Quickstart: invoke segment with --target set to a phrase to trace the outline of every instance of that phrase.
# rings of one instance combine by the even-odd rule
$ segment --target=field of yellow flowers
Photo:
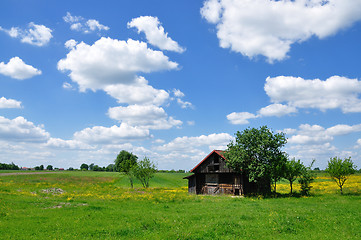
[[[340,195],[338,186],[328,176],[320,175],[314,180],[311,197],[297,197],[288,195],[290,189],[287,182],[282,182],[277,185],[277,191],[281,194],[276,198],[213,196],[188,195],[184,174],[158,173],[151,182],[151,188],[145,189],[137,182],[134,189],[129,189],[126,176],[114,173],[74,172],[63,172],[54,174],[32,175],[0,176],[0,239],[238,239],[242,238],[249,239],[335,239],[335,237],[345,239],[361,239],[361,175],[351,176],[344,186],[344,196]],[[300,190],[297,182],[293,184],[295,192]]]

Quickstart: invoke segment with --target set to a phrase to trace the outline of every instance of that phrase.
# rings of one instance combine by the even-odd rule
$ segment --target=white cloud
[[[268,106],[260,109],[259,111],[259,115],[263,117],[271,116],[275,116],[280,117],[286,115],[288,115],[292,113],[296,113],[297,111],[296,107],[279,104],[272,104]]]
[[[233,124],[237,125],[247,124],[250,122],[247,120],[252,119],[260,117],[256,115],[248,112],[234,112],[232,113],[227,115],[227,119]]]
[[[71,40],[66,41],[64,45],[65,45],[66,48],[71,50],[72,49],[79,43],[73,39],[69,39]]]
[[[51,33],[52,33],[52,30],[43,25],[39,25],[35,24],[31,21],[28,25],[28,29],[23,30],[17,27],[12,27],[10,30],[4,29],[0,27],[0,30],[5,32],[9,34],[12,38],[20,38],[22,42],[41,47],[49,43],[50,39],[53,37]]]
[[[95,148],[91,146],[80,141],[74,140],[65,140],[58,138],[50,138],[46,144],[45,145],[45,146],[55,148],[65,149],[82,150],[87,150]]]
[[[170,117],[169,118],[163,108],[152,105],[131,105],[123,108],[122,106],[117,107],[109,108],[108,113],[109,117],[116,120],[124,122],[131,126],[135,126],[144,128],[149,129],[167,129],[171,128],[175,126],[180,126],[183,122]]]
[[[164,90],[160,89],[156,89],[149,85],[147,80],[142,77],[138,77],[134,82],[125,84],[115,84],[104,87],[104,91],[114,98],[117,99],[118,103],[139,104],[150,104],[161,105],[169,99],[169,94]]]
[[[49,139],[50,135],[49,133],[45,131],[43,125],[36,126],[31,122],[27,121],[24,117],[18,117],[14,119],[8,119],[4,117],[0,116],[0,139],[8,141],[21,142],[45,142]]]
[[[42,73],[41,71],[31,66],[24,63],[23,60],[18,57],[12,57],[6,65],[4,62],[0,62],[0,74],[2,74],[10,77],[15,79],[22,80],[27,79],[33,77]]]
[[[86,143],[104,144],[117,143],[124,141],[135,140],[140,140],[150,138],[149,130],[130,126],[126,123],[122,123],[118,126],[115,125],[111,127],[96,126],[91,128],[87,128],[80,131],[74,133],[74,140]]]
[[[328,109],[333,109],[340,108],[344,113],[357,112],[361,112],[361,99],[358,97],[361,92],[361,82],[356,79],[350,79],[345,77],[335,76],[329,78],[324,81],[317,79],[311,80],[307,80],[297,77],[278,76],[274,78],[268,77],[264,88],[267,94],[270,98],[272,102],[277,103],[286,102],[290,107],[305,108],[315,108],[324,111]]]
[[[303,160],[307,160],[309,164],[312,159],[317,159],[316,163],[324,169],[327,165],[327,161],[330,157],[337,156],[344,157],[353,156],[357,156],[357,153],[352,152],[351,149],[356,148],[361,145],[352,146],[341,151],[335,146],[336,142],[338,136],[353,134],[361,132],[361,124],[351,125],[340,124],[327,128],[317,125],[302,124],[296,129],[286,129],[281,132],[285,133],[288,138],[288,142],[286,146],[286,152],[290,154],[291,157],[295,157]],[[360,139],[357,143],[361,143]]]
[[[71,83],[65,82],[64,82],[62,86],[64,89],[71,90],[75,90],[75,87],[70,84]]]
[[[92,19],[87,20],[84,18],[80,16],[73,16],[68,12],[67,11],[67,15],[63,17],[63,20],[68,23],[70,24],[70,28],[73,30],[77,31],[81,31],[85,33],[88,33],[96,31],[100,31],[105,30],[105,31],[109,30],[109,27],[99,23],[99,21]]]
[[[220,134],[213,133],[215,134],[196,136],[198,137],[178,137],[172,141],[157,148],[158,150],[163,151],[171,152],[172,151],[183,151],[187,152],[198,147],[205,146],[209,147],[209,150],[220,149],[218,150],[226,149],[227,145],[234,139],[232,136],[227,133],[218,133]]]
[[[173,89],[173,93],[175,97],[181,98],[185,96],[185,94],[178,89]]]
[[[192,103],[186,101],[182,101],[182,100],[178,98],[177,101],[177,102],[181,107],[182,108],[184,109],[189,108],[193,108],[193,107]]]
[[[130,39],[124,41],[108,38],[101,38],[92,45],[88,45],[82,42],[80,43],[68,53],[66,58],[62,59],[58,62],[58,69],[62,71],[70,71],[69,77],[75,82],[78,83],[81,91],[88,89],[97,90],[113,84],[132,84],[137,78],[137,73],[147,73],[165,70],[177,69],[178,64],[169,60],[162,52],[149,49],[146,43],[141,42]]]
[[[191,102],[185,101],[184,101],[180,98],[182,98],[186,95],[178,89],[173,89],[173,93],[176,98],[178,105],[180,105],[182,109],[190,108],[194,108],[194,107]]]
[[[5,97],[1,97],[0,100],[0,109],[9,108],[22,108],[21,103],[21,101],[19,101],[12,99],[6,99]]]
[[[94,31],[99,30],[99,31],[104,30],[109,30],[109,26],[108,28],[107,26],[100,24],[97,20],[91,19],[87,21],[86,24],[89,27],[90,31]]]
[[[186,50],[180,46],[177,42],[171,39],[165,31],[157,17],[147,16],[140,16],[142,17],[135,18],[130,22],[128,22],[128,28],[134,27],[138,29],[138,33],[143,32],[145,33],[146,38],[149,43],[157,47],[162,50],[166,50],[173,51],[181,53]]]
[[[361,124],[353,125],[348,125],[342,124],[336,125],[326,129],[319,125],[300,124],[299,129],[290,132],[287,134],[293,135],[289,138],[288,142],[294,144],[301,144],[305,145],[316,144],[320,144],[329,143],[334,140],[334,137],[342,135],[347,135],[352,133],[361,132]]]
[[[352,25],[355,22],[361,19],[361,0],[297,0],[293,1],[285,0],[276,1],[266,0],[206,0],[200,14],[209,22],[216,25],[218,39],[222,48],[229,48],[233,51],[238,52],[250,58],[260,55],[265,56],[269,62],[285,59],[293,43],[305,41],[313,36],[315,36],[321,39],[337,33],[341,30]]]

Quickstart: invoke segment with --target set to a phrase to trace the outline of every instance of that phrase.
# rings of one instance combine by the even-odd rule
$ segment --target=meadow
[[[263,198],[259,196],[244,197],[191,195],[187,193],[187,181],[182,178],[188,174],[172,173],[157,173],[150,183],[151,188],[145,189],[136,181],[134,189],[130,189],[127,177],[118,173],[65,171],[52,174],[0,176],[0,239],[361,239],[361,175],[354,175],[346,182],[343,196],[340,195],[337,185],[326,175],[318,175],[311,191],[311,197],[288,196],[289,188],[287,181],[277,184],[278,197]],[[298,192],[298,183],[293,186]]]

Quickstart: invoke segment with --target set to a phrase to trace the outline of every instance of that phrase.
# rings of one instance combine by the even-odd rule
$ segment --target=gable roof
[[[214,150],[209,154],[199,163],[191,170],[189,171],[192,172],[197,168],[206,160],[214,153],[215,153],[221,157],[225,160],[226,160],[224,156],[223,157],[223,153],[226,151],[220,150]]]

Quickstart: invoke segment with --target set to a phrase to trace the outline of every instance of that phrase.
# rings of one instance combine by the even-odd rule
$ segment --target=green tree
[[[308,196],[312,187],[311,184],[314,180],[314,174],[311,169],[315,161],[316,160],[313,160],[309,167],[302,165],[301,174],[300,174],[298,182],[300,183],[301,187],[301,194],[305,196]]]
[[[138,157],[137,156],[133,154],[128,152],[129,151],[122,150],[117,156],[117,157],[114,162],[115,162],[115,166],[116,170],[127,175],[129,179],[131,186],[132,189],[133,187],[133,179],[134,175],[133,171],[133,167],[137,165],[137,161]]]
[[[285,145],[287,141],[284,133],[273,133],[267,126],[263,126],[258,129],[254,128],[248,128],[241,132],[236,132],[236,140],[228,145],[228,149],[224,154],[227,160],[227,164],[235,170],[248,176],[249,180],[257,183],[259,193],[268,193],[271,189],[270,182],[276,182],[281,174],[282,169],[287,159],[285,153],[280,149]]]
[[[45,168],[48,170],[53,170],[53,166],[51,165],[49,165]]]
[[[341,194],[343,194],[343,186],[346,181],[350,175],[355,173],[356,171],[356,167],[352,161],[350,157],[343,160],[341,158],[336,157],[332,158],[328,161],[328,166],[325,170],[330,174],[331,178],[335,180],[340,189]]]
[[[148,188],[149,186],[149,182],[152,177],[154,177],[154,174],[157,170],[155,164],[148,159],[150,158],[144,157],[144,159],[138,162],[138,164],[133,168],[135,177],[142,183],[143,187]]]
[[[80,169],[83,170],[88,170],[89,168],[89,166],[87,164],[83,163],[82,165],[81,163]]]
[[[290,192],[292,195],[293,187],[293,183],[302,173],[304,166],[299,160],[296,161],[294,157],[293,159],[286,162],[285,170],[283,176],[284,174],[284,178],[288,180],[290,184]]]
[[[39,170],[44,170],[44,165],[40,165]]]

